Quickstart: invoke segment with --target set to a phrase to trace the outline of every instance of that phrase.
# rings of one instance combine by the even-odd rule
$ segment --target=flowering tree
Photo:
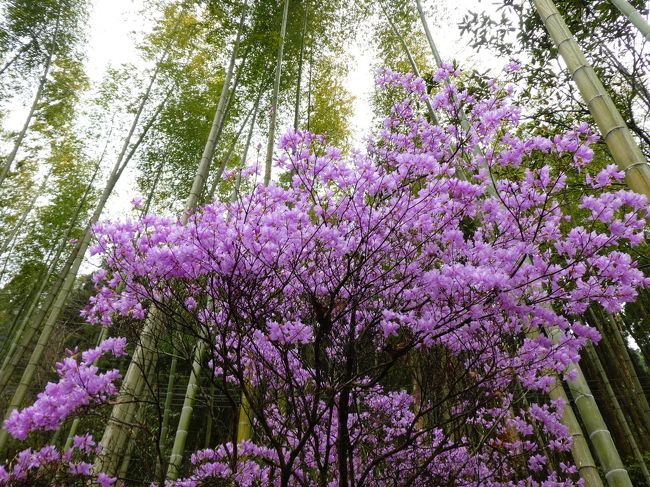
[[[427,95],[421,79],[381,70],[378,85],[400,99],[365,152],[356,151],[345,157],[319,136],[297,130],[282,137],[277,164],[291,176],[287,185],[256,185],[257,169],[243,171],[254,190],[228,202],[205,205],[184,225],[173,219],[149,215],[138,221],[105,222],[96,226],[96,247],[107,265],[94,276],[98,291],[85,312],[88,321],[108,326],[121,316],[144,320],[154,307],[164,314],[167,336],[188,335],[199,341],[207,352],[200,360],[216,387],[251,420],[253,437],[193,453],[194,470],[176,485],[199,485],[211,477],[248,485],[574,485],[578,474],[570,462],[553,465],[548,456],[567,451],[572,441],[560,420],[564,403],[543,399],[558,374],[564,374],[588,340],[598,340],[597,333],[576,318],[594,301],[614,312],[647,282],[619,246],[640,244],[648,208],[643,197],[628,191],[602,191],[623,175],[611,166],[599,171],[590,170],[592,134],[585,125],[554,138],[520,138],[517,134],[519,110],[508,103],[510,90],[490,81],[482,98],[449,84],[428,101],[441,115],[437,126],[422,114]],[[584,191],[574,222],[563,205],[569,182],[579,179]],[[435,79],[441,81],[459,74],[452,66],[444,66]],[[471,129],[463,131],[458,120],[461,105],[468,114]],[[557,344],[545,335],[550,328],[560,330]]]

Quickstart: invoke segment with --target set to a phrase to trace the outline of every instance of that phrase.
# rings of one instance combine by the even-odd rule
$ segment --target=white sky
[[[134,41],[137,36],[131,33],[139,33],[147,29],[148,25],[144,25],[138,12],[142,9],[142,0],[94,0],[89,23],[89,37],[87,71],[92,80],[97,82],[101,80],[106,67],[110,64],[116,66],[123,63],[138,63],[139,59],[138,53],[134,46]]]

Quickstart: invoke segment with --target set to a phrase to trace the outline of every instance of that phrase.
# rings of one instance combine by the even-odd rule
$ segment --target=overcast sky
[[[100,81],[108,64],[117,65],[126,62],[138,63],[138,54],[133,42],[150,27],[137,15],[142,6],[142,0],[95,0],[90,20],[90,34],[88,52],[88,75],[95,81]],[[478,4],[477,0],[436,0],[444,12],[442,18],[429,18],[430,24],[443,57],[447,59],[458,59],[474,65],[479,63],[485,66],[494,65],[494,60],[485,57],[485,53],[480,57],[467,48],[461,40],[456,26],[463,14],[471,8],[484,8],[485,1]],[[350,54],[353,59],[346,86],[356,99],[353,119],[354,139],[359,142],[367,129],[370,114],[368,100],[373,87],[373,73],[372,68],[375,58],[367,43],[361,38],[350,43]],[[424,0],[425,5],[430,2]]]

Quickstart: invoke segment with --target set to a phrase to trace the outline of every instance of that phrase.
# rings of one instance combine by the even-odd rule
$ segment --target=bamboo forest
[[[650,485],[650,0],[0,0],[0,486],[483,487],[625,487]]]

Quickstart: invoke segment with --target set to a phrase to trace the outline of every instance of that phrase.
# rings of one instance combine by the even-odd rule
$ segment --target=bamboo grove
[[[143,29],[131,47],[138,60],[92,72],[91,21],[100,0],[1,0],[0,5],[0,407],[0,485],[339,486],[457,485],[462,486],[650,486],[650,258],[646,226],[650,212],[650,28],[645,0],[514,0],[482,5],[421,0],[143,0],[136,15]],[[362,69],[352,61],[372,54],[375,84],[361,127],[354,127],[356,88],[345,81]],[[455,8],[464,9],[457,27],[468,60],[461,63],[444,50],[443,25]],[[484,55],[499,66],[486,69],[471,62]]]

